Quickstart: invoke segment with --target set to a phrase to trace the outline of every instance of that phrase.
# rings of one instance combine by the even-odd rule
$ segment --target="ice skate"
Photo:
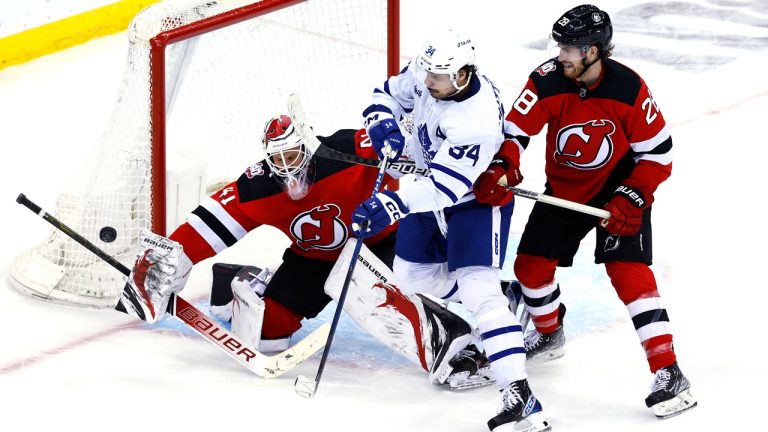
[[[448,362],[452,370],[446,381],[451,390],[463,390],[485,386],[495,383],[495,379],[491,371],[490,364],[484,353],[480,351],[478,347],[473,344],[463,349]]]
[[[645,400],[646,404],[658,418],[663,419],[677,415],[687,410],[697,406],[697,402],[690,392],[690,384],[687,378],[683,374],[676,362],[671,365],[657,370],[655,375],[650,394]]]
[[[565,336],[562,321],[566,310],[565,305],[560,303],[559,318],[561,325],[553,332],[544,334],[539,332],[535,329],[527,333],[524,340],[527,360],[533,362],[541,362],[553,360],[564,356]]]
[[[543,334],[535,330],[528,332],[525,337],[526,357],[528,361],[537,362],[541,362],[553,360],[564,356],[565,337],[562,325],[558,329],[551,333]]]
[[[541,403],[536,399],[529,388],[527,380],[523,379],[512,383],[501,390],[501,403],[499,407],[497,415],[488,421],[488,427],[495,432],[534,432],[547,431],[551,430],[550,424],[543,416]]]

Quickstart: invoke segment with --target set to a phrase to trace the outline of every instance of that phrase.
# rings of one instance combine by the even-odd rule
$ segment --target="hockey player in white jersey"
[[[379,156],[386,150],[395,160],[404,153],[421,167],[429,167],[431,174],[401,185],[397,192],[387,190],[362,203],[353,214],[353,220],[364,226],[363,221],[369,221],[367,236],[374,235],[399,219],[394,266],[395,284],[406,294],[421,293],[452,301],[460,301],[475,316],[484,347],[501,392],[501,403],[496,416],[488,422],[489,429],[497,431],[543,431],[551,428],[542,413],[542,407],[529,388],[525,366],[526,359],[521,326],[499,286],[500,270],[505,255],[513,203],[499,208],[478,203],[472,192],[473,182],[486,170],[503,141],[502,124],[504,111],[497,89],[489,79],[479,74],[475,65],[475,47],[472,40],[453,30],[438,32],[427,41],[419,56],[397,75],[391,77],[373,93],[373,104],[364,110],[365,125]],[[406,114],[413,115],[413,130],[406,139],[396,121]],[[455,353],[464,348],[456,345]]]

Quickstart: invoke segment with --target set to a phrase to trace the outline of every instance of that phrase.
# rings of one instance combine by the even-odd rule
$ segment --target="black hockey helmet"
[[[598,46],[601,55],[610,48],[612,36],[612,26],[610,18],[607,13],[592,5],[586,4],[575,7],[563,14],[553,25],[551,36],[555,42],[568,45],[583,46]]]

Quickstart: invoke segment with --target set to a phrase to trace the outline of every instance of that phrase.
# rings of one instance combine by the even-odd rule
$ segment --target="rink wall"
[[[25,6],[0,5],[0,16],[13,17],[13,23],[2,23],[1,29],[14,25],[24,25],[18,21],[27,20],[32,22],[43,20],[42,24],[0,37],[0,69],[18,64],[104,36],[125,30],[133,17],[141,10],[160,0],[120,0],[82,12],[71,14],[73,1],[50,0],[49,4],[60,5],[67,3],[69,8],[65,9],[48,6],[42,6],[25,11],[20,9]],[[86,0],[80,0],[80,7],[89,5]],[[12,10],[6,8],[17,8]]]

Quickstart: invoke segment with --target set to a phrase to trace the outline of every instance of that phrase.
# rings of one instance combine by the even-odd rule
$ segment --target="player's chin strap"
[[[584,68],[584,69],[581,74],[577,75],[577,79],[582,77],[591,67],[602,59],[602,55],[598,54],[597,58],[592,62],[588,64],[587,64],[586,60],[586,56],[580,60],[582,64]]]
[[[472,71],[470,71],[469,70],[467,79],[465,84],[461,86],[456,85],[457,79],[452,80],[451,82],[454,87],[456,91],[448,97],[452,97],[458,94],[470,84],[472,76]]]

